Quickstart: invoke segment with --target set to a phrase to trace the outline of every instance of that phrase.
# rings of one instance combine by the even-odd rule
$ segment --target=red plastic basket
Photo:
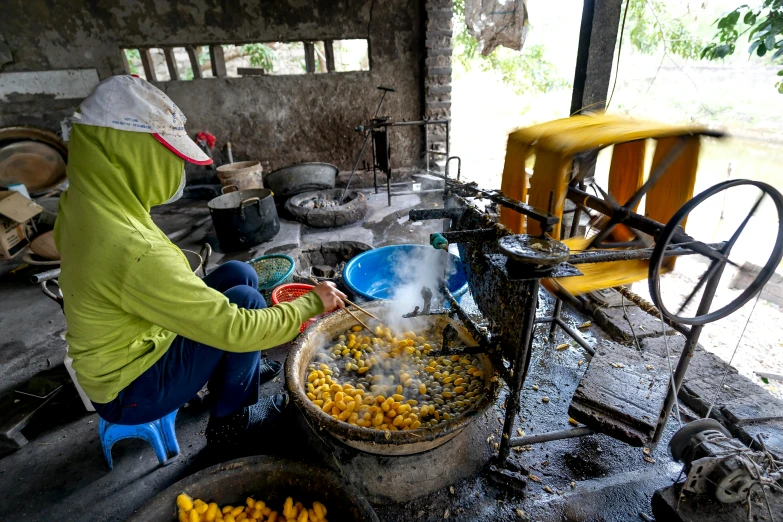
[[[274,306],[284,302],[290,302],[307,293],[315,287],[307,284],[292,283],[290,284],[286,284],[276,287],[271,294],[271,299]],[[304,331],[308,326],[316,321],[322,315],[319,315],[303,323],[300,328],[300,333]]]

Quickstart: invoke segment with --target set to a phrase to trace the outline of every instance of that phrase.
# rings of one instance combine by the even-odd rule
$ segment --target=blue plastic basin
[[[382,247],[365,252],[351,259],[344,268],[343,277],[346,284],[352,292],[369,300],[392,299],[396,290],[407,285],[425,283],[436,293],[435,279],[422,279],[421,275],[425,273],[436,274],[444,264],[442,258],[447,259],[453,269],[446,285],[457,300],[468,291],[467,278],[461,261],[458,257],[443,251],[439,251],[428,245],[405,244]],[[426,262],[426,268],[419,265]]]

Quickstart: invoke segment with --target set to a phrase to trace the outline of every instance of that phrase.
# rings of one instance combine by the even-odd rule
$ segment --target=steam
[[[421,293],[423,287],[429,288],[433,294],[433,308],[437,307],[442,298],[439,289],[442,281],[447,281],[456,271],[455,264],[451,261],[449,252],[432,248],[421,249],[417,248],[404,252],[398,252],[389,259],[393,264],[392,270],[394,277],[390,294],[389,311],[386,318],[388,326],[394,330],[410,330],[413,324],[410,320],[402,319],[403,315],[413,312],[416,306],[422,308],[424,302]]]

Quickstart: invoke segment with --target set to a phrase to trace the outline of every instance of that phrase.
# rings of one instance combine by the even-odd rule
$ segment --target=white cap
[[[80,106],[80,112],[74,115],[73,122],[91,126],[106,127],[126,131],[149,133],[176,155],[191,163],[199,165],[209,165],[213,160],[189,137],[184,127],[186,119],[182,112],[166,94],[145,80],[132,75],[112,76],[99,83],[88,97],[83,100]]]

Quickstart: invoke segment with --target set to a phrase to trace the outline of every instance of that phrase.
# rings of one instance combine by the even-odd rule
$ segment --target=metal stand
[[[758,277],[740,297],[717,311],[709,312],[716,288],[732,246],[761,202],[761,197],[738,231],[726,243],[706,244],[687,236],[680,225],[697,205],[714,194],[731,186],[746,184],[755,185],[772,198],[783,224],[783,196],[764,183],[736,180],[708,189],[681,208],[667,225],[653,221],[613,202],[592,197],[578,187],[569,187],[569,197],[607,216],[616,224],[622,224],[655,237],[655,248],[586,252],[569,256],[564,245],[545,236],[559,219],[495,191],[483,191],[473,184],[466,184],[445,178],[444,208],[410,211],[411,220],[434,219],[450,219],[452,231],[431,235],[431,243],[438,248],[447,248],[449,243],[457,244],[467,272],[472,294],[481,313],[489,322],[488,330],[479,329],[444,287],[442,291],[450,305],[449,313],[458,315],[478,343],[476,350],[485,352],[509,387],[503,431],[497,457],[489,472],[497,483],[513,483],[509,487],[520,491],[526,480],[515,475],[519,470],[508,461],[511,447],[590,434],[594,430],[590,426],[527,437],[511,437],[520,406],[520,394],[529,368],[534,325],[548,323],[559,326],[592,355],[592,348],[558,316],[563,302],[581,311],[587,307],[570,294],[559,295],[553,317],[535,318],[540,278],[556,278],[579,275],[578,264],[631,259],[650,259],[650,285],[653,298],[659,306],[661,319],[686,335],[686,343],[668,387],[666,398],[655,429],[647,443],[654,443],[659,440],[683,380],[703,325],[732,313],[759,292],[783,257],[783,227],[779,227],[779,233],[772,255]],[[704,286],[704,292],[695,318],[681,317],[682,309],[675,315],[660,305],[659,275],[663,262],[670,257],[700,253],[711,260],[711,266],[691,296]],[[466,200],[466,196],[479,196],[519,212],[541,224],[545,237],[537,238],[527,235],[515,235]],[[650,303],[641,303],[641,308],[655,316],[659,311]],[[445,356],[451,354],[448,347],[441,350]]]

